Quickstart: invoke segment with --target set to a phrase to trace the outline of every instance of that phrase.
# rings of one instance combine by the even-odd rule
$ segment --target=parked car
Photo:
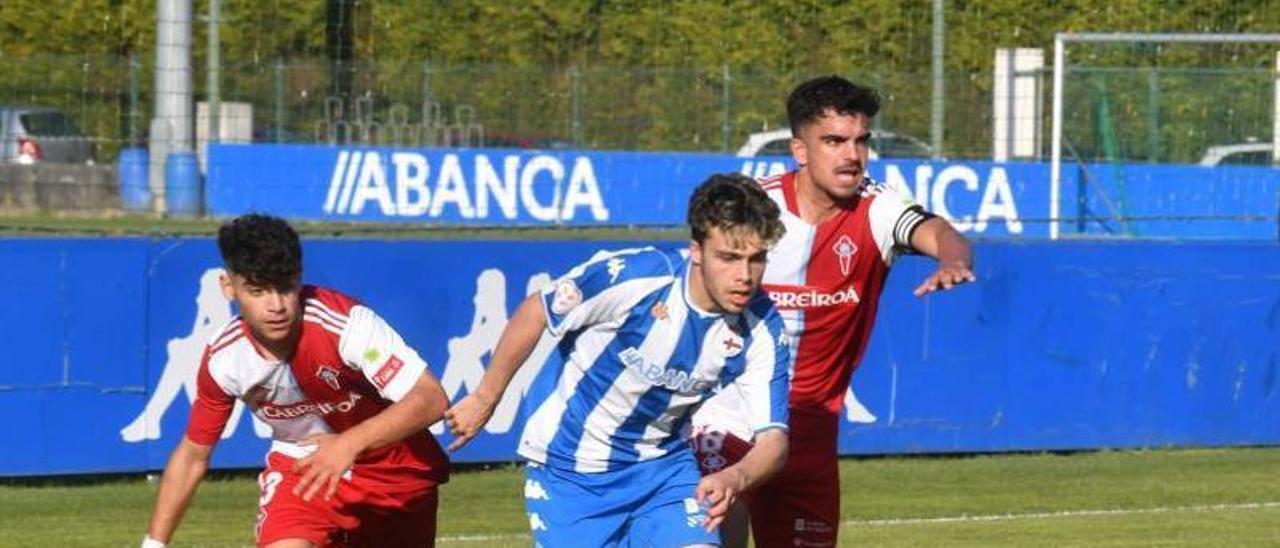
[[[1209,146],[1199,163],[1200,166],[1209,167],[1220,165],[1253,165],[1257,166],[1280,165],[1274,155],[1274,147],[1273,143],[1253,142],[1224,145]]]
[[[870,149],[870,159],[889,158],[930,158],[933,154],[931,147],[917,138],[882,130],[871,130]],[[738,157],[768,156],[789,156],[791,133],[789,127],[775,130],[764,131],[751,134],[737,152]]]
[[[62,112],[53,108],[30,106],[0,106],[0,163],[29,163],[46,162],[73,163],[93,163],[93,142]]]

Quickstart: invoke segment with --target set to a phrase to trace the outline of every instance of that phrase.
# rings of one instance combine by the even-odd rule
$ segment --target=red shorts
[[[839,422],[836,416],[810,417],[793,413],[790,422],[789,453],[786,465],[774,478],[744,496],[750,512],[754,545],[763,548],[836,547],[840,512],[839,477],[836,446]],[[712,432],[700,432],[694,437],[695,451],[704,475],[717,471],[740,460],[752,445],[731,434]]]
[[[436,526],[437,494],[435,481],[423,478],[420,470],[407,470],[402,466],[380,466],[376,463],[356,464],[340,484],[334,497],[327,500],[320,495],[307,502],[292,493],[300,478],[293,470],[295,459],[275,452],[268,454],[267,466],[259,476],[260,496],[257,523],[257,545],[264,546],[280,540],[294,538],[306,540],[319,547],[410,547],[433,546]]]

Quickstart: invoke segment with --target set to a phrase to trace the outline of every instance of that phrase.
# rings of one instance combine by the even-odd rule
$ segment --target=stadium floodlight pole
[[[1222,33],[1056,33],[1054,40],[1054,59],[1051,168],[1050,181],[1050,220],[1049,231],[1050,239],[1058,239],[1060,226],[1060,204],[1063,89],[1066,56],[1065,47],[1068,42],[1121,43],[1153,42],[1158,43],[1268,43],[1280,44],[1280,34],[1268,34],[1246,33],[1238,34]],[[1278,98],[1276,117],[1277,134],[1280,134],[1280,98]],[[1280,56],[1278,56],[1276,69],[1280,72]],[[1277,151],[1280,151],[1280,137],[1277,137]],[[1276,83],[1280,87],[1280,78]]]

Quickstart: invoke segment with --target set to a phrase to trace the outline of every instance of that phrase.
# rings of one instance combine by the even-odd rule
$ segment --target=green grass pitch
[[[1280,535],[1280,448],[1236,448],[933,457],[860,458],[842,460],[841,546],[1089,546],[1276,546]],[[0,483],[0,546],[138,546],[148,517],[156,486],[139,477],[90,480],[7,480]],[[442,489],[438,545],[448,547],[530,546],[522,498],[522,470],[512,465],[459,472]],[[244,472],[205,481],[175,539],[175,546],[251,546],[257,489],[253,475]]]

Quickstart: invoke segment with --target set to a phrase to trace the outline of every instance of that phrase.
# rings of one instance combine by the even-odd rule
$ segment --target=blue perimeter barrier
[[[713,172],[740,172],[759,177],[791,169],[790,158],[743,158],[718,154],[508,150],[498,149],[406,149],[304,145],[251,145],[211,144],[206,207],[214,215],[231,216],[252,211],[268,211],[293,219],[490,226],[553,225],[585,226],[682,225],[691,189]],[[1186,165],[1113,164],[1064,164],[1055,217],[1048,163],[936,162],[897,159],[872,161],[869,174],[912,195],[925,208],[951,220],[960,231],[983,237],[1047,238],[1051,235],[1051,221],[1058,219],[1059,235],[1112,235],[1157,238],[1275,240],[1280,233],[1277,212],[1280,202],[1280,169],[1264,167],[1202,167]]]
[[[1277,367],[1280,349],[1280,245],[1256,243],[1066,242],[984,242],[976,245],[979,283],[924,299],[912,298],[910,289],[932,270],[930,260],[908,256],[892,270],[874,337],[847,404],[839,446],[843,454],[957,452],[1280,443]],[[231,307],[218,291],[217,249],[208,238],[153,239],[131,238],[49,239],[0,239],[0,263],[22,267],[0,269],[0,322],[10,343],[0,349],[0,413],[12,418],[0,433],[0,476],[139,471],[161,468],[185,428],[200,352],[211,334],[232,316]],[[455,400],[474,386],[509,315],[525,293],[601,249],[635,244],[566,241],[482,242],[319,240],[306,242],[305,279],[352,293],[381,313],[422,353]],[[524,416],[517,410],[531,374],[518,376],[487,432],[454,457],[461,461],[511,461]],[[215,468],[259,467],[267,444],[246,412],[238,416],[214,456]]]

